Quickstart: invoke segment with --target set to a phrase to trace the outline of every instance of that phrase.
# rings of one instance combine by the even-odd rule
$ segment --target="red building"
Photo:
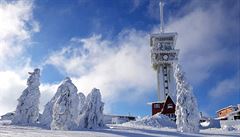
[[[155,115],[157,113],[163,114],[168,116],[170,119],[175,121],[176,119],[175,111],[175,107],[176,107],[174,102],[173,101],[170,96],[167,96],[167,100],[166,98],[165,102],[153,102],[149,103],[152,107],[152,115]]]

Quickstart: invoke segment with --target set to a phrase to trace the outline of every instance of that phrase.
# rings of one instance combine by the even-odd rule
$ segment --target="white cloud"
[[[0,90],[0,115],[15,109],[17,103],[17,99],[20,95],[26,86],[27,72],[32,70],[32,66],[30,65],[31,59],[23,55],[27,47],[31,37],[32,33],[39,31],[39,26],[37,22],[33,19],[32,14],[33,5],[31,1],[26,0],[16,1],[8,1],[0,0],[0,77],[1,75],[0,81],[1,85]]]
[[[181,18],[179,18],[172,20],[167,28],[170,31],[175,31],[179,34],[176,47],[180,49],[180,61],[183,65],[184,70],[187,72],[187,77],[189,77],[190,81],[195,84],[199,84],[203,81],[208,79],[213,73],[211,71],[224,64],[228,63],[229,65],[237,62],[237,58],[233,56],[238,54],[235,46],[228,45],[227,45],[221,41],[223,37],[227,38],[228,34],[226,33],[231,33],[230,28],[236,27],[237,19],[232,19],[231,17],[231,22],[227,22],[230,20],[229,16],[233,16],[229,14],[231,13],[226,14],[222,8],[221,4],[217,3],[213,5],[209,6],[209,8],[196,7],[195,9]],[[192,4],[189,5],[193,6]],[[228,47],[231,46],[232,48]]]
[[[6,66],[5,63],[8,63],[10,59],[11,59],[15,60],[17,56],[21,55],[23,52],[27,44],[23,44],[23,42],[27,42],[33,32],[39,31],[39,27],[37,22],[33,20],[32,15],[32,5],[31,1],[23,0],[21,1],[11,1],[13,2],[0,1],[0,54],[0,66]]]
[[[239,96],[240,94],[240,84],[239,86],[240,80],[240,72],[239,72],[236,74],[231,78],[225,79],[221,81],[211,90],[210,89],[209,95],[211,98],[216,99],[222,99],[226,98],[226,96],[230,95],[228,94],[238,93]]]
[[[58,87],[60,84],[61,83],[57,83],[51,84],[43,83],[39,86],[41,87],[39,88],[41,93],[40,102],[40,111],[41,113],[44,109],[44,107],[48,101],[50,101],[52,97],[53,97],[56,92]]]
[[[156,82],[155,73],[151,68],[150,60],[149,35],[150,32],[144,32],[132,29],[128,30],[123,30],[116,38],[116,40],[107,40],[102,38],[101,35],[94,35],[88,38],[80,38],[76,37],[71,39],[69,46],[65,47],[49,55],[46,64],[52,64],[61,72],[65,75],[71,76],[78,89],[86,94],[94,87],[100,88],[107,106],[107,111],[110,111],[111,103],[121,100],[128,102],[136,102],[140,100],[156,88]],[[177,42],[177,48],[181,48],[180,55],[180,60],[186,72],[192,83],[198,84],[207,79],[212,75],[211,69],[215,69],[225,63],[233,64],[237,61],[234,57],[237,51],[233,52],[235,47],[230,50],[225,47],[219,40],[222,36],[226,36],[226,29],[230,30],[237,24],[235,19],[228,23],[232,16],[229,16],[225,21],[226,14],[223,13],[219,4],[215,4],[204,10],[197,7],[192,10],[181,18],[171,19],[167,29],[170,31],[177,31],[179,35]],[[39,31],[39,26],[32,16],[32,3],[28,1],[6,2],[0,1],[0,27],[5,25],[11,24],[5,28],[0,29],[0,75],[1,73],[0,83],[6,83],[6,86],[0,88],[0,104],[1,108],[0,114],[13,110],[16,105],[16,100],[26,86],[27,72],[32,70],[31,59],[22,55],[26,49],[27,41],[31,39],[31,33]],[[41,109],[52,96],[56,92],[58,84],[42,84],[40,88],[41,92]],[[231,83],[231,80],[226,80],[229,82],[223,82],[216,86],[214,92],[221,94],[223,92],[219,90],[226,83]],[[233,58],[230,63],[228,58]],[[157,27],[153,30],[157,32]]]
[[[75,42],[76,45],[72,45],[50,55],[49,59],[45,62],[56,66],[60,71],[64,71],[66,75],[72,76],[74,82],[80,91],[84,92],[86,94],[90,92],[93,87],[99,88],[102,92],[104,100],[108,102],[107,105],[108,105],[115,101],[120,100],[131,100],[135,98],[132,95],[138,96],[143,94],[147,91],[150,92],[154,86],[152,86],[156,83],[151,80],[154,78],[154,73],[152,69],[151,70],[148,42],[148,35],[145,33],[133,30],[128,31],[124,31],[118,36],[118,40],[112,41],[103,40],[100,35],[93,35],[92,37],[83,39],[79,38],[75,38],[70,41]],[[131,97],[124,98],[124,96],[130,92]]]
[[[1,108],[0,110],[0,114],[3,114],[10,111],[14,111],[16,107],[17,102],[17,98],[20,96],[22,91],[23,91],[25,83],[25,81],[21,79],[17,73],[10,71],[0,71],[0,82],[2,86],[0,86],[0,104]]]
[[[100,88],[103,94],[103,96],[108,106],[111,102],[115,102],[121,100],[134,102],[138,101],[151,91],[156,88],[156,79],[150,63],[149,32],[144,32],[133,30],[124,30],[117,36],[116,40],[109,41],[101,38],[101,35],[94,35],[88,38],[73,38],[69,46],[62,48],[62,49],[51,54],[46,62],[55,66],[66,75],[70,75],[80,91],[82,91],[86,94],[94,87]],[[170,19],[170,23],[166,25],[168,31],[176,31],[179,35],[177,42],[177,46],[180,50],[180,61],[184,68],[190,81],[196,85],[209,78],[214,74],[210,71],[217,68],[225,63],[233,64],[237,62],[235,58],[230,63],[228,59],[235,54],[234,49],[224,48],[224,45],[219,40],[222,36],[226,36],[225,30],[233,27],[235,22],[227,23],[224,19],[227,15],[223,13],[222,8],[220,4],[214,4],[203,10],[200,6],[192,10],[181,18],[174,19]],[[158,31],[157,27],[152,31],[154,32]]]

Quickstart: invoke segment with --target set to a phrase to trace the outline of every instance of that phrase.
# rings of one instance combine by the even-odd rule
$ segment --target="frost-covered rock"
[[[72,82],[70,78],[66,78],[58,90],[62,90],[58,92],[61,94],[57,97],[56,101],[53,106],[51,128],[53,130],[69,130],[76,129],[77,127],[77,122],[78,112],[79,98],[77,93],[77,89],[75,85]]]
[[[27,81],[27,83],[28,87],[24,90],[22,94],[18,100],[18,103],[13,120],[12,119],[12,124],[31,125],[36,123],[38,119],[39,115],[39,103],[40,93],[39,88],[40,84],[39,80],[40,76],[40,69],[34,69],[34,72],[29,72],[30,76]]]
[[[79,107],[78,105],[79,114],[81,112],[85,102],[86,98],[84,94],[80,92],[79,94],[78,92],[79,102]]]
[[[99,90],[99,89],[94,88],[89,95],[88,95],[82,110],[80,113],[79,120],[79,128],[85,128],[92,129],[102,127],[104,126],[103,121],[103,110],[104,104],[101,99],[101,94]]]
[[[197,102],[192,92],[192,89],[190,85],[186,80],[185,75],[184,77],[184,72],[182,72],[181,67],[180,65],[176,65],[175,68],[175,77],[177,85],[177,95],[176,110],[175,115],[176,113],[176,122],[178,131],[183,132],[199,133],[199,120],[200,119]]]
[[[44,110],[42,116],[40,120],[41,125],[47,128],[50,128],[50,125],[52,121],[53,107],[55,103],[61,94],[66,91],[67,85],[69,88],[70,86],[72,90],[73,89],[77,91],[77,90],[76,86],[71,83],[71,81],[69,84],[69,78],[66,78],[61,84],[58,88],[57,91],[50,101],[45,105]]]
[[[42,116],[40,120],[40,124],[45,127],[48,128],[50,128],[50,124],[52,120],[52,114],[53,104],[54,104],[56,100],[51,99],[51,101],[50,101],[45,105],[44,110]]]
[[[175,122],[171,121],[171,120],[168,116],[157,113],[158,114],[156,114],[152,116],[147,116],[142,118],[135,121],[132,121],[121,124],[124,126],[130,127],[145,128],[145,127],[156,128],[168,127],[169,128],[176,128],[176,126]]]

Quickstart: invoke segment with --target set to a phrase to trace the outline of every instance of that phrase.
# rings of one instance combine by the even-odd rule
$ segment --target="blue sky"
[[[100,89],[105,103],[105,112],[107,113],[128,115],[129,114],[142,116],[151,114],[151,108],[145,103],[157,100],[156,87],[156,78],[155,73],[151,67],[149,41],[149,34],[159,32],[159,11],[158,0],[121,0],[117,1],[103,0],[60,0],[10,1],[0,0],[0,69],[1,76],[0,83],[6,86],[0,87],[0,114],[14,110],[17,103],[17,99],[26,85],[27,72],[32,70],[36,67],[41,68],[41,98],[40,106],[42,110],[44,104],[51,98],[56,91],[59,84],[66,76],[70,76],[80,92],[82,92],[86,95],[95,87]],[[240,102],[240,38],[240,2],[235,0],[180,0],[170,0],[165,4],[164,17],[167,32],[178,32],[178,38],[176,48],[180,49],[179,61],[183,68],[190,83],[192,84],[194,93],[198,101],[199,108],[203,113],[214,117],[217,110],[228,105],[235,105]]]

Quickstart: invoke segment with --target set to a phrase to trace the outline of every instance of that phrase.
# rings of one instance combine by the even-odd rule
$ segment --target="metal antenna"
[[[164,33],[164,23],[163,14],[164,2],[163,1],[165,0],[160,0],[159,7],[160,5],[160,33]]]

